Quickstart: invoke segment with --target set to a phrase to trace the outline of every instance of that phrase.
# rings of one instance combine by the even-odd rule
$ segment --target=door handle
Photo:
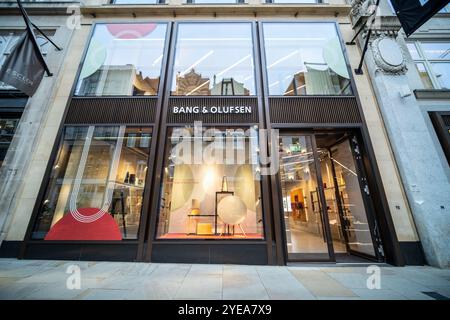
[[[364,191],[369,197],[370,195],[369,189],[367,184],[365,185],[364,186]]]

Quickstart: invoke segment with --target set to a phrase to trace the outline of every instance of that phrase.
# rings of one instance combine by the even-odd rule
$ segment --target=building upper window
[[[159,85],[167,25],[162,23],[131,23],[125,24],[116,23],[112,24],[99,24],[95,27],[78,80],[75,94],[81,96],[121,96],[144,95],[157,95]]]
[[[450,4],[447,5],[442,9],[438,12],[440,13],[450,13]]]
[[[246,96],[255,94],[255,83],[253,50],[252,27],[250,23],[181,23],[178,27],[178,32],[175,53],[175,59],[171,91],[172,95],[193,96],[213,95],[217,96],[226,95],[235,95]]]
[[[165,2],[165,0],[112,0],[111,3],[116,4],[164,4]]]
[[[335,23],[263,23],[264,40],[266,56],[266,67],[268,78],[269,95],[352,95],[350,77],[336,28]]]
[[[244,3],[244,0],[187,0],[187,3],[196,4],[229,4]]]
[[[321,0],[266,0],[267,3],[284,4],[299,4],[316,3],[320,3],[323,1]]]
[[[411,42],[407,44],[409,51],[419,73],[424,89],[450,89],[450,42],[421,42],[417,41],[415,42]]]
[[[70,127],[65,128],[58,154],[54,162],[49,183],[46,191],[32,235],[32,239],[57,240],[111,240],[136,239],[137,237],[141,213],[151,136],[151,129],[146,127],[129,127],[123,126],[92,126]]]

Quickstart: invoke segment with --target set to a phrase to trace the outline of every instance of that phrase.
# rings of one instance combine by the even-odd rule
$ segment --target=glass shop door
[[[318,157],[314,136],[303,134],[283,135],[281,132],[279,144],[280,169],[279,174],[285,235],[286,249],[289,261],[333,261],[334,257],[325,203],[324,194],[322,189],[321,174],[317,159]]]
[[[342,133],[312,134],[298,134],[280,135],[279,155],[280,159],[280,172],[279,172],[287,254],[289,261],[335,261],[340,259],[344,261],[352,256],[362,257],[377,260],[381,251],[376,236],[376,225],[372,213],[371,201],[356,137],[346,132]]]
[[[319,134],[315,135],[318,157],[322,178],[322,182],[330,228],[331,237],[334,252],[337,258],[352,255],[360,256],[368,258],[377,259],[377,247],[374,235],[375,220],[373,219],[370,195],[360,154],[360,149],[356,137],[347,133],[331,133],[329,134]]]

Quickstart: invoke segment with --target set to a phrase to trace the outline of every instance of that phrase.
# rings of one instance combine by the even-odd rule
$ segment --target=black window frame
[[[290,97],[309,97],[317,96],[330,97],[350,97],[355,96],[357,91],[356,88],[355,79],[352,71],[350,62],[343,35],[340,30],[339,25],[337,21],[324,21],[316,20],[306,21],[290,20],[286,21],[282,20],[262,20],[259,22],[260,30],[260,34],[258,34],[258,39],[260,39],[260,53],[263,58],[261,62],[262,67],[261,72],[265,79],[263,82],[263,89],[266,90],[265,95],[271,98]],[[334,94],[308,95],[295,95],[291,96],[283,95],[272,95],[269,91],[269,74],[265,64],[267,63],[267,50],[265,42],[264,25],[275,24],[306,24],[304,23],[325,24],[333,24],[336,31],[336,36],[339,42],[342,55],[344,59],[349,76],[349,82],[348,86],[351,91],[349,94],[342,94],[338,95]]]
[[[163,170],[160,174],[162,178],[158,189],[155,190],[158,197],[158,210],[154,213],[156,217],[155,218],[153,233],[150,232],[149,236],[154,243],[180,243],[187,242],[200,243],[210,241],[223,244],[230,243],[240,243],[238,242],[246,243],[259,242],[264,243],[268,240],[266,216],[267,214],[264,210],[262,205],[261,210],[261,219],[262,223],[261,232],[262,238],[221,238],[211,239],[206,237],[204,238],[190,238],[186,239],[168,238],[163,238],[158,234],[159,226],[161,219],[161,202],[164,189],[164,178],[165,174]],[[233,129],[248,129],[255,126],[255,124],[247,123],[211,123],[203,125],[203,128],[208,129],[217,129],[222,130]],[[163,138],[166,142],[163,151],[162,168],[164,168],[168,161],[165,157],[166,154],[170,154],[171,144],[167,143],[170,139],[171,130],[178,128],[183,128],[184,124],[171,124],[167,126],[167,130]],[[261,177],[259,181],[259,198],[262,204],[265,200],[263,196],[263,181]],[[259,141],[259,136],[256,137]],[[230,192],[228,191],[220,191],[223,192]]]
[[[253,31],[253,21],[241,20],[210,20],[212,21],[204,20],[185,20],[176,22],[175,23],[173,28],[174,32],[170,45],[174,45],[171,53],[173,60],[173,66],[167,71],[166,78],[166,85],[169,89],[168,93],[166,93],[170,98],[191,97],[201,98],[202,97],[223,98],[242,97],[258,97],[259,91],[257,79],[258,75],[255,65],[257,60],[258,50],[258,34]],[[252,48],[251,49],[252,58],[254,67],[253,71],[254,93],[247,95],[188,95],[176,95],[172,93],[172,85],[174,77],[176,76],[174,67],[176,60],[177,48],[179,33],[179,29],[181,25],[192,24],[223,24],[221,23],[238,24],[249,24],[251,28],[250,31]]]
[[[48,243],[60,241],[64,243],[77,242],[95,243],[95,242],[120,243],[137,243],[140,239],[141,235],[140,234],[142,228],[145,228],[145,216],[147,213],[143,205],[138,215],[139,219],[138,225],[136,233],[136,238],[124,238],[121,240],[46,240],[34,236],[39,223],[39,219],[42,215],[45,197],[48,193],[51,187],[50,184],[52,177],[52,172],[55,164],[61,153],[63,145],[65,141],[65,133],[68,128],[88,128],[93,125],[94,130],[99,127],[116,127],[125,126],[125,129],[132,128],[148,128],[150,131],[150,145],[148,146],[149,152],[147,156],[147,163],[149,163],[152,150],[151,140],[154,139],[154,124],[101,123],[86,123],[82,124],[76,123],[72,124],[64,123],[60,129],[60,133],[55,140],[52,157],[48,163],[50,169],[46,178],[46,182],[43,186],[42,193],[42,198],[40,202],[36,201],[36,215],[30,219],[30,229],[29,240],[34,241],[42,241]],[[146,177],[144,180],[144,187],[142,197],[145,197],[145,188],[148,188]],[[46,235],[50,231],[51,227],[46,231]],[[52,218],[56,215],[53,211]]]
[[[89,36],[85,44],[84,50],[74,82],[70,95],[73,97],[84,97],[89,98],[98,97],[96,98],[112,97],[116,98],[123,97],[143,97],[146,95],[86,95],[77,93],[77,86],[80,79],[81,72],[85,63],[89,48],[94,37],[96,28],[100,25],[117,24],[143,24],[152,22],[156,24],[161,24],[166,26],[164,42],[162,50],[163,57],[162,60],[159,73],[159,78],[158,89],[155,95],[149,96],[158,98],[160,94],[159,92],[162,85],[162,75],[166,72],[164,64],[164,56],[166,48],[170,46],[169,27],[171,26],[171,22],[167,20],[152,20],[139,22],[140,21],[125,22],[115,21],[111,22],[105,21],[97,22],[93,23],[90,32]]]

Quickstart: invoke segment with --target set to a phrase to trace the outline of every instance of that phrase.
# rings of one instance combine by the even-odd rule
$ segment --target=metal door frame
[[[282,233],[284,245],[284,249],[286,253],[286,258],[288,262],[332,262],[336,261],[333,247],[327,211],[322,179],[315,138],[315,132],[308,132],[300,130],[284,130],[280,132],[279,136],[306,136],[310,138],[314,161],[314,165],[316,172],[316,178],[320,208],[322,226],[326,240],[328,252],[328,257],[324,259],[325,254],[321,253],[296,253],[304,257],[298,258],[294,257],[290,258],[287,250],[286,227],[284,219],[283,199],[281,182],[281,178],[279,172],[277,174],[277,179],[279,187],[277,191],[280,203],[280,207],[283,212],[281,216]]]
[[[384,254],[374,211],[374,209],[368,188],[367,178],[361,156],[357,134],[351,130],[325,131],[317,130],[309,131],[297,129],[291,130],[282,130],[279,135],[280,137],[287,136],[308,136],[311,140],[317,182],[321,216],[323,227],[326,237],[328,252],[328,259],[323,259],[323,254],[319,253],[315,254],[303,253],[297,253],[305,258],[289,258],[289,254],[287,250],[286,227],[284,219],[283,199],[280,173],[277,173],[278,188],[277,192],[280,203],[280,207],[283,211],[281,218],[282,231],[286,261],[289,262],[311,262],[309,261],[320,262],[324,261],[331,262],[336,262],[336,254],[334,250],[326,203],[325,195],[320,165],[320,161],[317,149],[316,136],[323,134],[330,134],[340,132],[344,132],[347,138],[337,140],[331,147],[346,140],[349,142],[350,147],[354,161],[363,202],[375,254],[374,256],[369,255],[352,250],[348,244],[348,240],[345,231],[342,229],[346,243],[347,253],[356,256],[371,260],[384,261]],[[359,150],[357,155],[352,139],[356,139]],[[337,201],[338,211],[342,209]],[[333,172],[333,180],[335,185],[335,175]],[[342,212],[338,212],[340,217]],[[366,193],[366,187],[369,193]]]

